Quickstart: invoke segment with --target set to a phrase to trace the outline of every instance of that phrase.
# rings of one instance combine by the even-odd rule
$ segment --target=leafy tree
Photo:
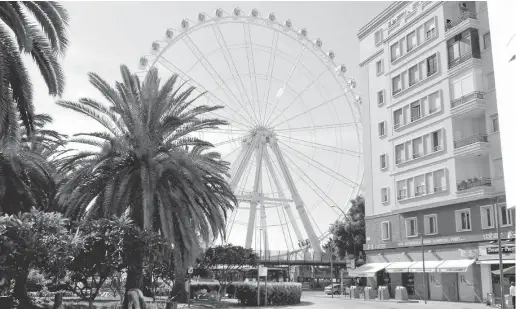
[[[79,232],[83,239],[84,245],[72,261],[68,266],[71,281],[69,284],[72,291],[84,300],[88,301],[91,307],[101,288],[107,279],[112,277],[115,272],[121,272],[125,268],[123,256],[123,241],[126,234],[128,234],[131,228],[131,222],[125,215],[119,218],[95,220],[81,226]]]
[[[203,254],[202,258],[198,259],[198,264],[197,268],[201,270],[216,271],[218,275],[217,278],[220,282],[219,296],[225,295],[226,287],[232,282],[233,278],[232,273],[246,266],[257,266],[259,262],[259,256],[251,249],[240,246],[235,246],[231,244],[209,247]]]
[[[13,295],[20,303],[19,309],[34,308],[27,294],[27,281],[30,269],[36,269],[55,281],[65,276],[65,267],[71,260],[77,249],[80,248],[81,242],[79,237],[75,237],[67,229],[68,221],[59,213],[46,213],[33,208],[30,212],[22,213],[18,215],[5,215],[0,218],[0,254],[2,262],[0,266],[0,272],[15,280]]]
[[[355,199],[351,200],[351,206],[346,216],[343,221],[336,221],[331,227],[332,238],[324,245],[329,248],[332,240],[334,240],[340,257],[349,256],[358,257],[363,249],[363,245],[365,242],[365,201],[362,195],[358,195]]]
[[[59,171],[69,176],[59,186],[58,201],[67,216],[83,220],[93,218],[119,216],[126,212],[140,229],[159,231],[174,247],[174,261],[176,268],[176,282],[173,293],[186,300],[184,281],[187,267],[194,261],[201,241],[208,244],[213,237],[224,236],[227,212],[235,207],[236,199],[226,179],[230,164],[221,160],[220,154],[211,150],[214,145],[190,136],[191,133],[224,125],[225,121],[205,117],[205,114],[222,107],[192,106],[197,98],[190,98],[193,88],[184,89],[176,86],[177,74],[161,84],[156,68],[150,70],[143,82],[125,66],[121,66],[122,82],[118,82],[114,88],[96,74],[89,74],[91,84],[106,98],[107,104],[83,97],[77,102],[60,101],[59,105],[87,116],[101,124],[106,131],[78,134],[73,141],[95,147],[88,151],[79,151],[64,158]],[[127,270],[126,296],[130,290],[132,295],[141,294],[144,262],[144,253],[141,247],[131,246],[124,250],[131,258],[132,267]],[[123,308],[127,308],[126,300]]]
[[[33,130],[33,117],[34,109],[33,105],[32,86],[29,75],[21,57],[21,53],[30,54],[37,65],[51,95],[55,96],[63,94],[64,84],[64,78],[59,60],[59,56],[65,53],[68,43],[66,32],[68,24],[68,15],[65,9],[58,3],[51,1],[34,2],[30,1],[11,1],[7,2],[0,2],[0,42],[0,55],[0,110],[4,111],[0,115],[0,137],[8,135],[8,129],[11,123],[20,117],[29,136]]]

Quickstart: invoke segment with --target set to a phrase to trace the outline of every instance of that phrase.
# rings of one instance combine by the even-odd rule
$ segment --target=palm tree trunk
[[[126,285],[126,290],[122,307],[122,309],[130,309],[137,308],[144,309],[146,308],[144,299],[141,290],[143,283],[143,251],[139,248],[127,248],[126,252],[130,252],[130,259],[131,260],[127,261],[128,265]]]
[[[28,276],[29,272],[26,270],[21,270],[16,277],[15,282],[15,284],[13,294],[14,298],[18,300],[19,302],[19,307],[17,308],[24,309],[31,308],[33,307],[27,293],[27,286]]]
[[[182,303],[186,303],[188,302],[189,294],[186,290],[186,271],[183,269],[177,269],[176,271],[176,275],[174,285],[171,293],[174,298],[174,302],[175,301]]]

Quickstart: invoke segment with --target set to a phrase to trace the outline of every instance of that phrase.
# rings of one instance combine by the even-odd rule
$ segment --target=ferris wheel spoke
[[[253,110],[253,114],[256,116],[256,112],[255,112],[248,94],[243,82],[242,78],[236,66],[232,55],[220,28],[218,22],[217,22],[215,27],[212,28],[215,34],[217,42],[221,49],[226,63],[234,79],[240,95],[241,101],[246,102],[250,105]]]
[[[241,145],[232,150],[231,152],[227,154],[223,157],[222,156],[221,160],[225,160],[230,156],[235,153],[243,147],[242,143]]]
[[[325,191],[321,189],[317,183],[311,179],[311,177],[305,173],[301,167],[295,163],[293,159],[291,159],[289,155],[285,154],[286,159],[291,162],[292,166],[296,168],[300,172],[296,172],[296,169],[292,169],[293,172],[298,175],[303,182],[317,195],[318,195],[320,199],[330,207],[333,205],[337,205],[325,192]],[[327,198],[330,202],[329,204],[327,200],[326,201]],[[317,190],[313,189],[315,188],[319,189]]]
[[[244,34],[247,56],[248,64],[248,68],[250,73],[249,75],[251,86],[251,91],[252,99],[257,101],[255,103],[258,109],[258,114],[259,124],[262,124],[261,109],[259,102],[259,97],[257,85],[256,74],[253,45],[249,24],[248,22],[243,23],[244,30]],[[254,89],[254,94],[253,92]]]
[[[297,102],[300,97],[311,87],[318,81],[320,80],[321,76],[327,72],[329,68],[330,67],[326,67],[316,78],[312,79],[312,81],[299,92],[289,105],[280,112],[272,121],[268,122],[267,126],[274,127],[274,122],[282,115],[296,102]]]
[[[200,62],[203,67],[206,71],[212,78],[225,94],[228,99],[233,102],[237,102],[246,112],[251,119],[254,119],[242,103],[238,99],[229,87],[224,81],[213,67],[210,62],[206,60],[202,53],[195,43],[192,41],[188,35],[183,37],[183,41],[185,42],[188,47]],[[256,116],[254,118],[256,121]]]
[[[264,92],[264,102],[268,102],[270,93],[270,90],[272,82],[272,76],[276,57],[276,53],[278,45],[279,39],[279,34],[278,30],[274,30],[272,42],[272,46],[271,53],[270,53],[268,66],[266,84],[266,88]],[[267,110],[268,104],[265,104],[265,111],[264,116],[267,117]]]
[[[343,123],[326,125],[314,126],[299,127],[282,129],[274,129],[274,132],[283,132],[287,131],[291,132],[302,131],[311,131],[328,129],[332,129],[351,126],[356,126],[357,124],[356,122],[352,122],[350,123]]]
[[[201,90],[206,93],[205,95],[209,98],[213,98],[218,102],[227,107],[234,113],[240,117],[244,122],[249,122],[250,118],[243,115],[236,110],[230,105],[225,102],[219,98],[200,84],[164,57],[157,61],[171,72],[178,74],[182,76],[184,80],[189,82],[195,87],[197,91]],[[252,128],[252,124],[244,124],[233,119],[232,122],[238,123],[247,128]],[[217,115],[215,112],[210,112],[216,115]],[[223,116],[218,115],[219,117]]]
[[[344,176],[325,165],[295,149],[291,147],[287,144],[281,141],[278,141],[285,146],[286,146],[285,150],[289,152],[299,159],[304,161],[324,173],[326,173],[331,176],[335,179],[347,185],[353,189],[353,185],[358,186],[358,184],[350,179]],[[302,157],[306,159],[302,159]]]
[[[279,134],[277,134],[277,136],[282,138],[291,140],[292,142],[293,143],[308,147],[332,152],[351,156],[358,157],[363,153],[357,151],[345,149],[318,143],[295,138],[293,137],[288,136]]]
[[[276,100],[274,104],[277,105],[281,97],[281,91],[284,91],[284,89],[289,82],[294,72],[297,67],[302,55],[305,50],[307,45],[307,41],[305,41],[298,53],[296,57],[295,61],[288,74],[287,78],[283,83],[277,95]],[[273,115],[271,114],[264,123],[269,123],[270,117]]]
[[[334,101],[344,96],[345,96],[345,94],[341,94],[329,100],[327,100],[309,109],[304,112],[290,118],[289,118],[278,124],[275,126],[278,126],[284,123],[297,118],[310,112],[318,108]]]
[[[243,139],[249,136],[250,135],[244,135],[242,136],[238,136],[240,137],[230,139],[223,142],[212,144],[216,147],[217,147],[228,144],[232,142],[238,141]]]

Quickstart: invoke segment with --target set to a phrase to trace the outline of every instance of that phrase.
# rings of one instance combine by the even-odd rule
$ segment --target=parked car
[[[327,286],[324,289],[325,294],[327,295],[331,295],[332,293],[332,285],[333,287],[333,294],[335,295],[339,295],[340,293],[340,284],[335,284]]]

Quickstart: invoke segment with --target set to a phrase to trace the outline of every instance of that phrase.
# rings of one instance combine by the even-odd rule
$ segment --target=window
[[[394,115],[393,113],[394,119],[394,128],[396,129],[403,125],[403,111],[400,107],[400,109],[394,111]]]
[[[385,121],[378,123],[378,131],[379,137],[382,137],[386,135],[386,125]]]
[[[376,62],[376,74],[379,75],[383,73],[383,60],[380,60]]]
[[[424,225],[425,235],[434,235],[438,233],[437,222],[437,214],[432,214],[430,215],[425,215],[424,218]]]
[[[481,215],[481,225],[482,229],[487,229],[494,228],[494,217],[493,208],[492,204],[487,206],[482,206],[480,207]]]
[[[498,206],[498,212],[499,210],[498,217],[500,220],[500,226],[503,227],[507,226],[511,226],[513,222],[513,218],[514,214],[512,210],[513,209],[506,208],[508,207],[504,205],[502,206]]]
[[[496,115],[491,116],[493,131],[493,133],[498,132],[499,132],[499,121],[498,114],[494,114]]]
[[[418,236],[417,225],[417,218],[408,218],[405,220],[406,232],[406,236],[409,237],[413,237]]]
[[[383,39],[383,30],[379,29],[381,30],[376,31],[375,34],[375,45],[377,46],[381,44]]]
[[[417,46],[417,38],[415,30],[414,32],[409,33],[407,36],[407,52],[411,51],[411,50]]]
[[[432,148],[433,152],[435,152],[441,150],[441,142],[439,136],[439,131],[434,131],[431,136],[432,140]]]
[[[377,92],[377,105],[381,106],[384,102],[384,90],[382,90]]]
[[[455,36],[447,41],[448,51],[448,60],[450,69],[461,63],[468,60],[472,58],[481,59],[480,50],[480,42],[479,37],[478,30],[474,29],[469,29]]]
[[[489,49],[491,47],[491,43],[490,32],[489,32],[485,34],[484,34],[483,38],[484,44],[484,50]]]
[[[437,71],[437,58],[436,54],[433,55],[426,59],[427,69],[427,77],[429,77],[436,73]]]
[[[418,66],[416,65],[412,67],[410,67],[408,73],[409,71],[409,86],[413,86],[414,85],[418,82],[419,82]]]
[[[417,101],[411,105],[411,121],[413,122],[421,118],[421,105],[419,101]]]
[[[382,240],[388,240],[391,238],[390,235],[390,222],[386,221],[382,222],[381,223],[381,234]]]
[[[393,90],[392,91],[393,95],[397,94],[398,93],[402,90],[401,87],[401,75],[397,75],[399,76],[395,76],[392,80],[392,86]]]
[[[403,162],[404,160],[404,145],[402,144],[395,146],[396,164],[399,164]]]
[[[435,20],[433,19],[429,21],[428,21],[426,25],[425,24],[426,34],[426,40],[428,40],[434,37],[435,37],[436,33],[435,24]]]
[[[471,231],[471,218],[470,209],[464,209],[460,210],[456,210],[455,212],[456,226],[456,231],[459,232],[467,231]]]
[[[391,46],[391,62],[394,61],[400,57],[400,48],[399,43],[396,43]]]
[[[380,166],[382,170],[387,168],[387,159],[386,154],[382,154],[381,156],[380,154]]]
[[[381,195],[382,203],[388,203],[389,199],[389,191],[387,187],[381,189]]]

